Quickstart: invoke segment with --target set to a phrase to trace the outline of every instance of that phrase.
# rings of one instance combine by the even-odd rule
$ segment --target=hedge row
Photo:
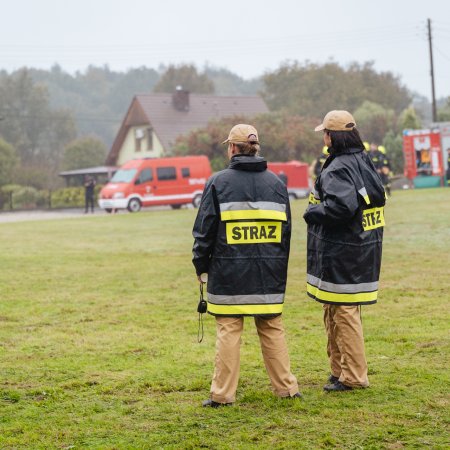
[[[32,187],[16,185],[7,185],[0,188],[0,210],[30,209],[43,208],[72,208],[83,207],[85,202],[85,196],[84,187],[71,187],[59,189],[54,191],[42,190],[38,190]],[[95,186],[95,199],[97,199],[100,190],[102,186]]]

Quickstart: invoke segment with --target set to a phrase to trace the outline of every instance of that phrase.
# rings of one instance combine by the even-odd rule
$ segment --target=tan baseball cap
[[[323,120],[323,123],[315,128],[315,131],[321,131],[325,129],[332,131],[351,131],[355,128],[356,124],[355,120],[351,114],[347,111],[341,110],[334,110],[327,113]]]
[[[257,130],[253,126],[246,124],[238,124],[233,127],[230,132],[228,138],[221,144],[232,143],[245,143],[250,142],[258,144],[259,142]]]

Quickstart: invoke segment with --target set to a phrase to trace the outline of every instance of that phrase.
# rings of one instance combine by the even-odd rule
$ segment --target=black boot
[[[211,399],[208,399],[202,402],[202,404],[203,407],[208,407],[217,408],[226,406],[230,406],[233,404],[231,403],[222,403],[216,402]]]
[[[349,386],[345,385],[338,380],[337,382],[330,384],[325,385],[323,389],[327,392],[333,392],[348,391],[353,390],[353,388]]]
[[[339,377],[337,377],[332,374],[331,374],[328,379],[329,383],[334,384],[339,381]]]

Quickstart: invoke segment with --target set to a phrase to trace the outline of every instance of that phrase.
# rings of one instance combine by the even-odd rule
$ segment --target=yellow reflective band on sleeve
[[[332,303],[349,303],[372,302],[377,300],[378,290],[372,292],[350,293],[334,293],[322,290],[308,283],[307,284],[307,292],[312,295],[316,299]]]
[[[363,210],[362,222],[362,226],[365,232],[374,229],[385,226],[384,211],[384,207],[379,207],[370,209]]]
[[[287,217],[286,212],[271,210],[253,209],[255,210],[229,210],[221,212],[221,221],[240,220],[246,220],[259,219],[274,220],[287,221]]]
[[[283,307],[282,303],[277,304],[261,305],[221,305],[213,304],[208,302],[208,312],[213,314],[224,315],[251,315],[274,314],[278,314],[282,313]]]
[[[320,204],[320,199],[316,199],[313,193],[314,192],[310,192],[309,197],[309,204]]]
[[[226,235],[228,244],[248,244],[271,243],[281,243],[282,222],[226,222]]]

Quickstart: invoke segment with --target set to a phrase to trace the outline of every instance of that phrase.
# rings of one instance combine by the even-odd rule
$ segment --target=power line
[[[32,120],[41,120],[46,119],[54,121],[65,121],[69,120],[73,118],[79,121],[104,122],[114,123],[118,124],[122,122],[123,118],[105,118],[98,116],[86,116],[78,115],[74,114],[69,117],[61,117],[56,114],[25,114],[13,113],[11,114],[8,110],[2,109],[0,113],[0,117],[5,120],[9,118],[15,119]]]
[[[442,57],[449,61],[450,61],[450,56],[447,55],[443,52],[434,44],[434,47]]]
[[[10,45],[0,44],[0,49],[3,57],[14,58],[36,58],[37,56],[53,58],[58,50],[64,51],[68,57],[63,58],[73,60],[80,57],[94,56],[98,57],[99,52],[104,57],[122,59],[122,55],[149,58],[181,56],[188,57],[199,53],[203,54],[208,51],[232,52],[235,56],[237,45],[241,50],[265,51],[269,48],[277,49],[281,47],[285,49],[291,47],[297,48],[320,49],[327,48],[331,51],[339,47],[348,47],[348,51],[357,46],[371,44],[380,45],[406,39],[414,38],[417,31],[417,26],[409,26],[405,28],[400,28],[393,26],[328,33],[296,35],[282,37],[241,40],[213,41],[172,43],[161,43],[149,46],[145,44],[127,45],[122,44],[92,45],[87,46],[79,45],[62,45],[40,46],[33,44]]]

